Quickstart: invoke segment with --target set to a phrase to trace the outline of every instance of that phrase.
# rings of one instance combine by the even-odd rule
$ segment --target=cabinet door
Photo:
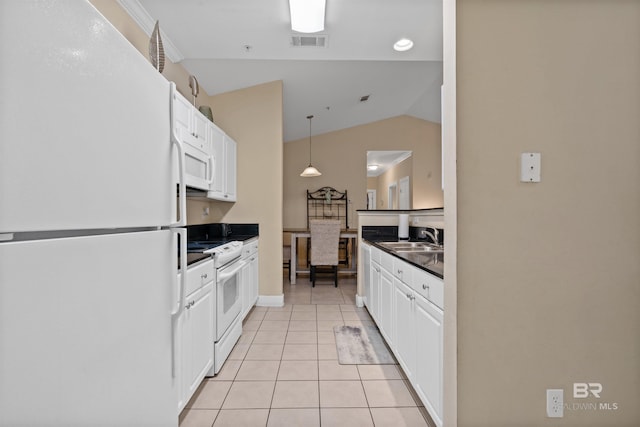
[[[378,263],[372,262],[370,269],[370,282],[371,282],[368,308],[371,315],[378,326],[380,322],[379,313],[380,282],[381,268]]]
[[[240,271],[240,277],[242,300],[242,318],[244,319],[250,310],[251,306],[251,293],[252,295],[251,287],[252,275],[250,262],[247,261]]]
[[[251,288],[250,286],[251,293],[250,295],[251,307],[256,303],[259,295],[259,258],[257,252],[250,258],[251,274]]]
[[[178,131],[178,135],[183,138],[187,135],[192,135],[191,123],[192,105],[179,93],[176,90],[173,94],[172,113],[173,125]]]
[[[369,299],[371,282],[371,261],[370,252],[371,248],[369,244],[363,243],[361,246],[361,258],[363,263],[363,267],[364,279],[362,280],[363,292],[362,298],[365,306],[369,307]]]
[[[210,188],[210,196],[215,195],[221,198],[223,195],[225,183],[224,140],[224,134],[221,130],[214,126],[212,126],[211,133],[211,153],[213,160],[213,179]]]
[[[414,310],[414,306],[413,301],[415,298],[413,291],[398,279],[394,279],[394,290],[395,294],[394,303],[394,321],[393,321],[396,357],[406,374],[409,380],[413,379],[416,360],[416,346]]]
[[[386,269],[382,268],[380,278],[379,310],[379,318],[380,320],[379,327],[383,336],[386,340],[388,345],[393,348],[394,339],[393,334],[393,301],[394,293],[393,276]]]
[[[210,146],[209,142],[211,135],[209,129],[211,122],[203,115],[197,110],[193,107],[192,116],[193,117],[192,124],[192,133],[199,145],[199,148],[204,151],[210,153]]]
[[[181,358],[182,362],[182,382],[183,386],[181,404],[185,405],[193,395],[208,371],[213,365],[214,320],[213,315],[213,284],[211,283],[199,291],[186,298],[188,308],[184,310],[180,325],[181,331],[180,341],[182,348]]]
[[[226,173],[225,194],[224,196],[226,201],[236,201],[237,171],[237,147],[235,141],[227,136],[225,136],[225,159]]]
[[[414,387],[427,409],[438,426],[442,426],[442,379],[443,357],[443,312],[421,296],[417,296],[414,301],[415,313],[415,323],[416,333],[415,337],[416,349],[416,360],[420,362],[415,365]]]

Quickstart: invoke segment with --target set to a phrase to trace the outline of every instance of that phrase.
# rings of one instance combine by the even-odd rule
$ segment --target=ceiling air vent
[[[296,47],[316,47],[323,48],[327,47],[328,41],[328,35],[295,35],[295,34],[291,36],[291,46]]]

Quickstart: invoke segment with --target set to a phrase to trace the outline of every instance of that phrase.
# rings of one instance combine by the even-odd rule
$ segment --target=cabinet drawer
[[[395,257],[383,251],[381,251],[380,260],[380,264],[383,268],[389,272],[393,272],[394,262]]]
[[[415,268],[410,265],[404,261],[397,258],[393,257],[393,267],[392,274],[398,279],[406,284],[411,285],[413,282],[413,277]]]
[[[242,253],[242,258],[245,259],[258,252],[258,239],[254,239],[244,243]]]
[[[214,280],[214,274],[213,261],[209,259],[188,267],[187,271],[185,295],[188,295]]]
[[[444,288],[443,281],[440,279],[423,271],[415,269],[413,279],[411,286],[415,291],[441,309],[444,309]]]

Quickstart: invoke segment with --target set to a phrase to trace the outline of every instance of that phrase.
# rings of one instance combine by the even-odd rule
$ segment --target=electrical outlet
[[[563,389],[547,389],[546,392],[547,399],[546,402],[546,411],[549,418],[563,418]]]

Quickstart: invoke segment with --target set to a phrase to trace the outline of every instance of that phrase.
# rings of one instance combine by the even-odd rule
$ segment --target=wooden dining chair
[[[338,286],[337,276],[339,259],[339,240],[341,224],[339,220],[314,220],[309,221],[311,248],[311,254],[310,267],[312,287],[315,287],[316,276],[318,271],[319,266],[321,273],[324,267],[329,267],[329,270],[333,275],[335,287]]]

